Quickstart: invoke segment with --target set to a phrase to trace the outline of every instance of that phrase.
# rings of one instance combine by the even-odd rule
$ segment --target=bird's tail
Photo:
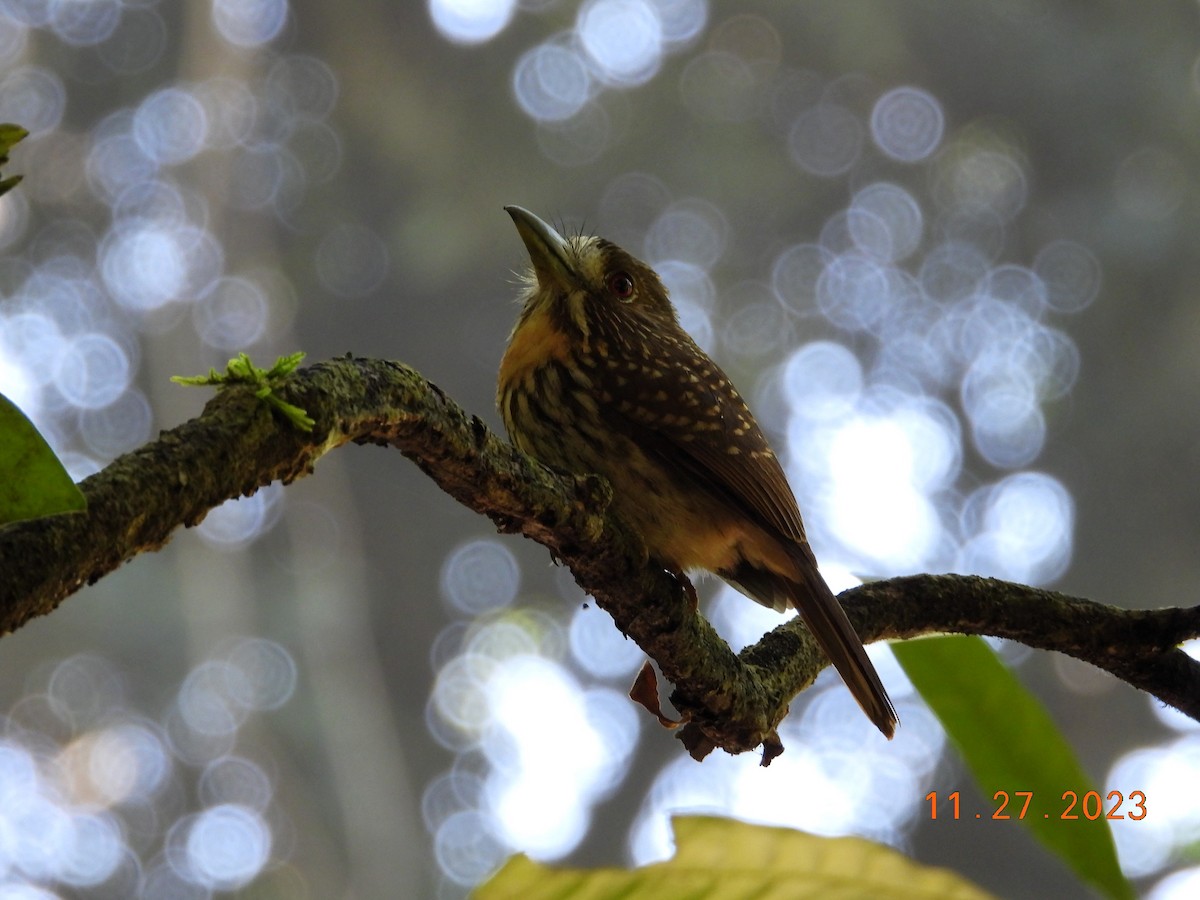
[[[805,546],[796,545],[789,552],[794,564],[795,578],[745,562],[735,569],[718,573],[723,579],[755,601],[779,611],[792,607],[798,610],[803,620],[848,687],[865,714],[887,738],[892,739],[898,720],[893,705],[862,643],[838,601],[818,571],[815,560]]]
[[[873,664],[841,605],[815,568],[801,565],[803,581],[787,581],[789,598],[867,716],[889,740],[893,737],[898,720],[894,707]]]

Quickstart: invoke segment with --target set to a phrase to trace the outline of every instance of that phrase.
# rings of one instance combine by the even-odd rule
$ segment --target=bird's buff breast
[[[531,315],[519,322],[510,337],[506,351],[502,359],[498,377],[499,395],[501,402],[506,390],[518,386],[519,382],[534,375],[535,370],[552,361],[565,362],[569,353],[569,339],[554,326],[548,313],[543,310],[538,310]]]

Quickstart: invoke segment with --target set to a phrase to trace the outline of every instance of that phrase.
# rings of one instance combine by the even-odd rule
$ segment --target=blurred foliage
[[[472,894],[479,900],[542,900],[585,896],[594,900],[678,898],[722,900],[731,897],[844,898],[984,900],[992,896],[951,871],[919,865],[891,849],[856,838],[826,838],[782,828],[773,828],[708,817],[677,817],[673,819],[676,849],[672,860],[631,870],[578,870],[541,865],[519,855]]]
[[[12,147],[28,136],[28,131],[21,126],[9,123],[0,123],[0,166],[6,165],[9,160],[8,154]],[[22,175],[6,177],[0,181],[0,195],[5,194],[19,183]]]
[[[0,524],[48,515],[86,509],[86,501],[57,457],[33,424],[8,398],[0,394]],[[7,165],[11,148],[28,136],[28,131],[21,126],[9,123],[0,123],[0,166]],[[0,195],[4,194],[21,182],[21,175],[0,179]]]
[[[1075,753],[1041,703],[1018,681],[982,638],[971,636],[939,636],[894,643],[893,650],[910,679],[941,722],[985,797],[992,797],[994,805],[983,813],[968,809],[965,819],[994,815],[1001,819],[1017,819],[1082,878],[1113,898],[1132,898],[1135,894],[1118,866],[1113,839],[1103,812],[1130,809],[1110,796],[1096,806],[1096,816],[1089,800],[1086,816],[1081,804],[1068,804],[1068,792],[1078,799],[1098,791],[1077,760]],[[947,791],[937,791],[938,815],[958,817],[959,806],[946,802]]]

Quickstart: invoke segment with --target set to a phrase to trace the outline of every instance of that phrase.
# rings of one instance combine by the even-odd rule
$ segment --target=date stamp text
[[[929,803],[930,819],[989,818],[995,820],[1024,819],[1029,815],[1041,814],[1044,819],[1056,818],[1062,820],[1097,819],[1118,820],[1127,819],[1137,821],[1145,819],[1148,813],[1146,795],[1140,790],[1131,791],[1127,794],[1117,790],[1109,791],[1105,797],[1093,790],[1081,794],[1071,790],[1064,791],[1051,810],[1040,809],[1034,801],[1034,791],[999,791],[993,795],[994,804],[989,813],[964,814],[960,807],[960,791],[953,791],[941,798],[937,791],[932,791],[923,798]]]

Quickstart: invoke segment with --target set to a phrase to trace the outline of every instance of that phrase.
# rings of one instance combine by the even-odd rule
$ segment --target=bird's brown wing
[[[605,412],[623,421],[616,427],[637,433],[638,446],[651,447],[675,470],[691,473],[700,485],[729,498],[755,522],[784,538],[808,547],[798,506],[779,462],[746,404],[720,368],[682,332],[668,341],[659,334],[653,355],[634,355],[630,357],[655,361],[636,370],[601,367],[596,374]]]
[[[758,524],[778,536],[797,566],[795,579],[757,566],[748,560],[719,575],[756,601],[780,610],[789,605],[796,607],[870,719],[890,739],[897,720],[894,708],[850,621],[820,574],[806,538],[796,501],[778,460],[742,398],[716,364],[681,332],[679,337],[658,335],[654,354],[629,355],[624,358],[654,361],[635,367],[602,367],[597,376],[603,409],[615,426],[631,434],[639,447],[653,450],[672,470],[688,472],[697,485],[728,498]]]

